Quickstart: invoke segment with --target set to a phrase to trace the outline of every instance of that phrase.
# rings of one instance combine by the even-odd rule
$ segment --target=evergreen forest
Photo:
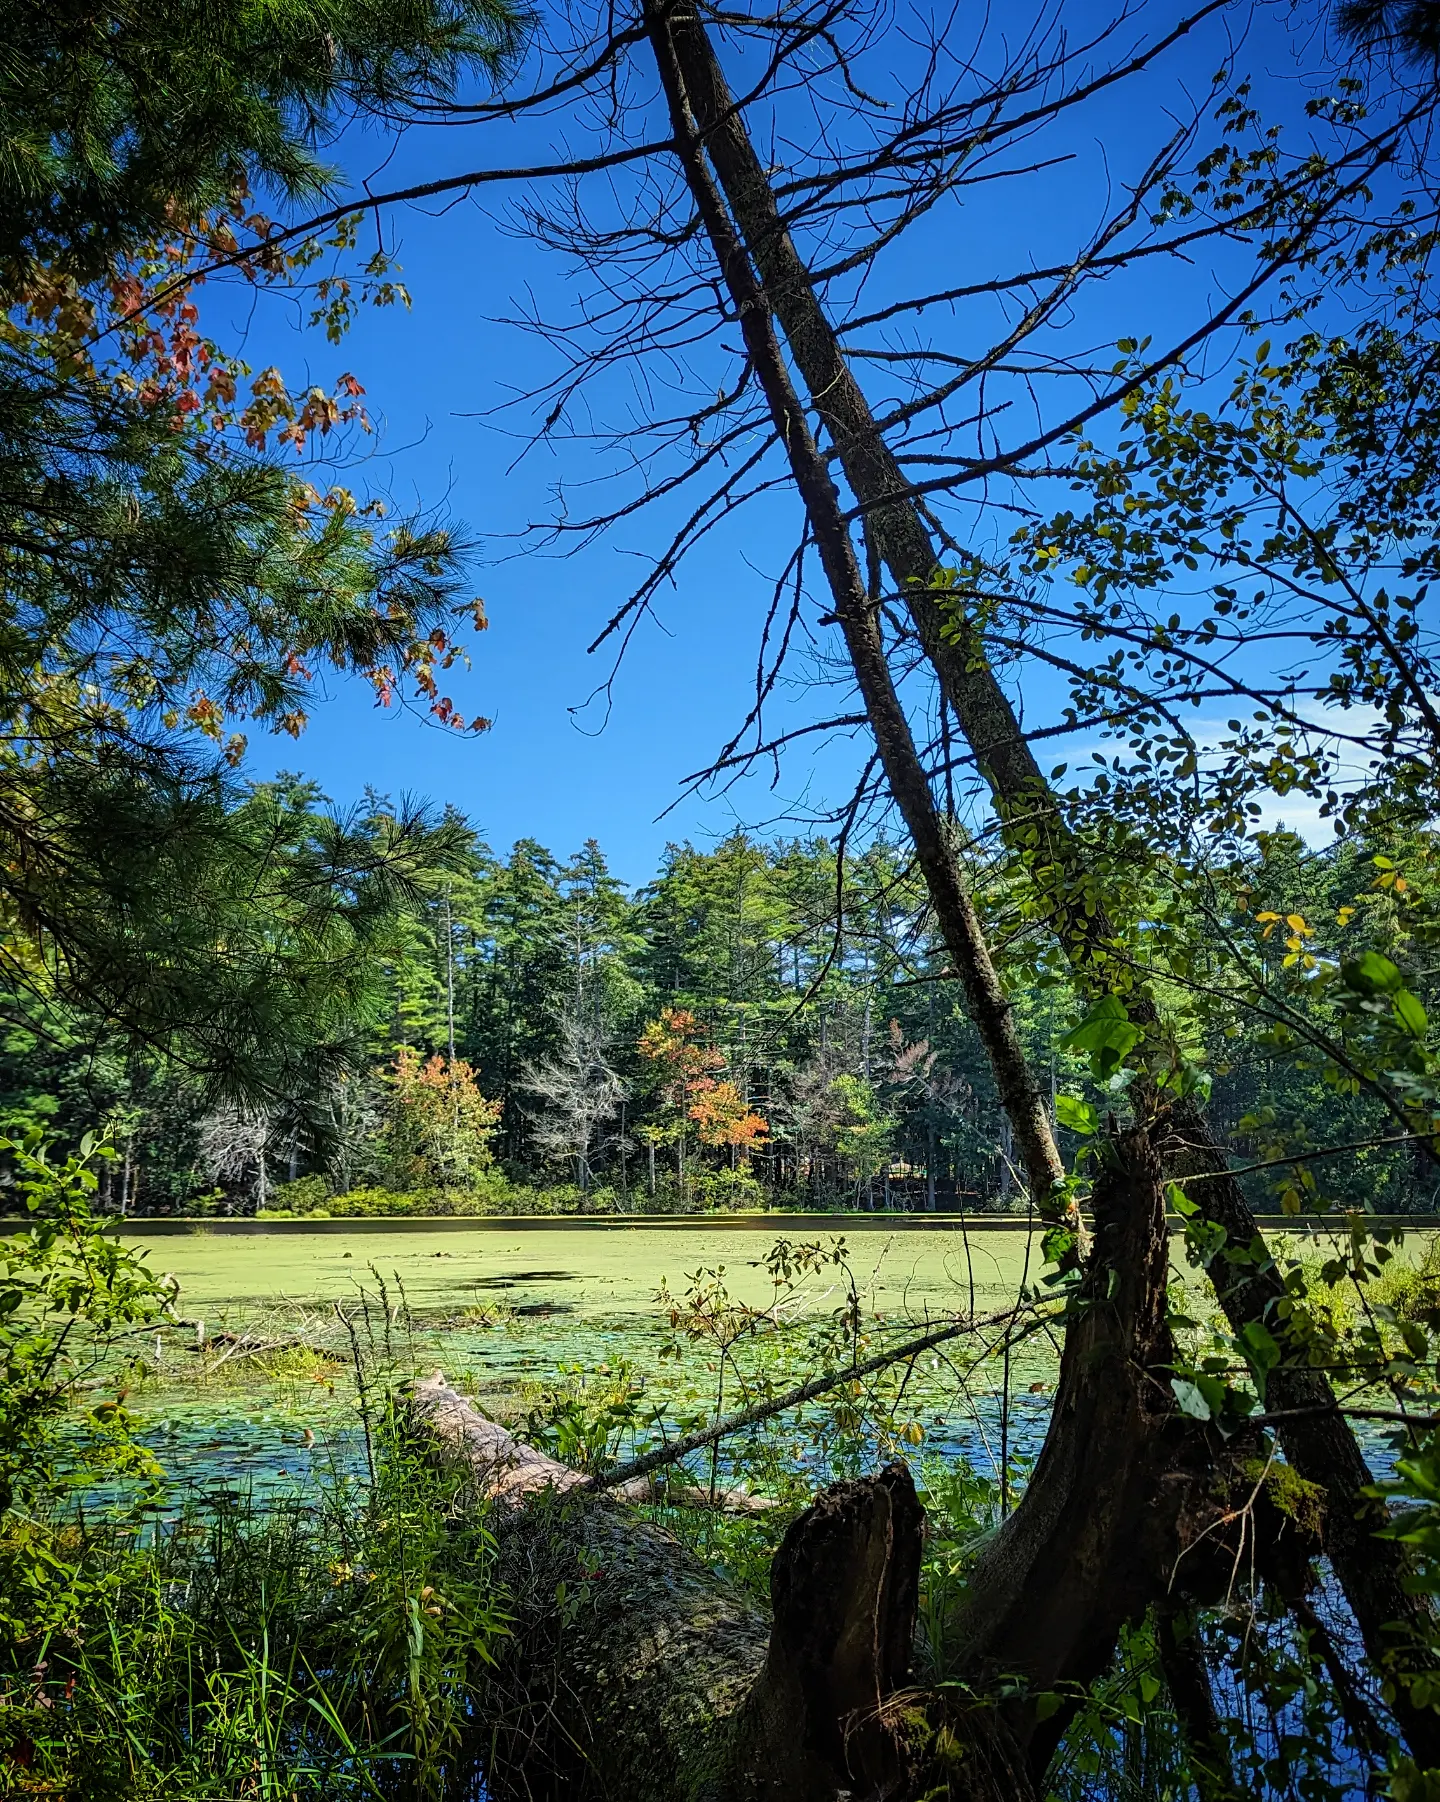
[[[453,811],[432,823],[424,862],[381,938],[365,947],[334,1068],[296,1063],[299,1079],[253,1097],[217,1096],[206,1081],[206,1050],[178,1035],[159,1050],[137,1046],[98,1015],[13,992],[3,1068],[11,1124],[75,1143],[98,1123],[118,1149],[101,1174],[100,1206],[120,1214],[400,1215],[782,1208],[1024,1211],[1029,1204],[1012,1131],[912,859],[884,838],[842,857],[828,840],[765,842],[739,832],[711,849],[671,845],[653,883],[628,892],[592,840],[564,862],[532,840],[498,858]],[[1222,979],[1208,992],[1176,990],[1170,1004],[1210,1085],[1209,1109],[1239,1156],[1271,1166],[1249,1179],[1257,1213],[1291,1214],[1320,1140],[1361,1147],[1336,1168],[1313,1168],[1307,1211],[1431,1214],[1439,1176],[1415,1144],[1388,1145],[1384,1101],[1311,1057],[1241,988]],[[1156,900],[1208,970],[1223,973],[1241,931],[1258,975],[1319,1031],[1327,1011],[1285,980],[1296,952],[1338,968],[1348,936],[1403,962],[1419,1005],[1434,1005],[1433,953],[1411,933],[1433,877],[1424,834],[1367,836],[1318,850],[1285,830],[1260,834],[1238,859],[1204,867],[1205,885],[1232,898],[1223,922],[1157,888]],[[1014,998],[1017,1028],[1051,1110],[1104,1104],[1073,1031],[1083,999],[997,870],[982,892]],[[333,825],[321,798],[298,778],[237,799],[233,821],[263,820],[274,857],[310,858]],[[395,825],[379,800],[350,830],[376,847]]]

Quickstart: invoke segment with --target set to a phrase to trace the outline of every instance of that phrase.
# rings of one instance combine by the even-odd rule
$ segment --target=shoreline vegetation
[[[911,1585],[897,1584],[918,1680],[943,1683],[954,1656],[951,1622],[977,1555],[1031,1480],[1059,1368],[1044,1331],[1062,1317],[1064,1301],[984,1290],[968,1314],[929,1330],[944,1358],[903,1357],[922,1298],[896,1313],[853,1254],[780,1242],[750,1275],[766,1292],[748,1299],[714,1270],[701,1272],[654,1317],[648,1351],[607,1336],[608,1353],[547,1370],[494,1359],[497,1341],[528,1337],[536,1324],[504,1298],[460,1308],[372,1266],[342,1305],[217,1312],[197,1331],[182,1287],[125,1306],[141,1336],[113,1330],[75,1347],[71,1408],[54,1418],[47,1466],[58,1471],[82,1444],[88,1461],[80,1528],[64,1493],[0,1539],[16,1620],[45,1650],[11,1675],[3,1748],[34,1794],[211,1798],[241,1794],[257,1768],[274,1793],[334,1802],[343,1797],[481,1797],[497,1769],[542,1777],[571,1740],[534,1734],[536,1661],[576,1690],[591,1646],[607,1654],[596,1694],[641,1707],[651,1676],[614,1623],[692,1629],[619,1603],[654,1590],[659,1607],[749,1623],[756,1646],[740,1660],[748,1679],[763,1663],[772,1568],[793,1569],[808,1536],[819,1535],[814,1582],[861,1568],[824,1529],[831,1512],[885,1499],[874,1470],[909,1468],[926,1523]],[[1140,1731],[1148,1767],[1181,1783],[1186,1757],[1172,1714],[1144,1698],[1158,1660],[1156,1623],[1134,1629],[1057,1749],[1047,1793],[1060,1802],[1118,1797]],[[408,1413],[438,1362],[551,1485],[613,1484],[638,1459],[663,1457],[642,1498],[585,1508],[514,1490],[493,1460],[467,1470],[420,1455]],[[301,1493],[234,1482],[220,1453],[208,1488],[192,1481],[234,1418],[273,1438]],[[32,1168],[37,1215],[90,1262],[87,1200],[82,1173]],[[1434,1259],[1410,1275],[1395,1262],[1369,1298],[1392,1311],[1391,1352],[1434,1305]],[[214,1423],[180,1469],[148,1451],[153,1415],[206,1396]],[[1305,1291],[1344,1339],[1365,1334],[1366,1318],[1317,1259],[1310,1262]],[[674,1224],[699,1231],[722,1222],[767,1234],[783,1223],[775,1216],[681,1216]],[[1199,1272],[1185,1304],[1202,1336],[1221,1318]],[[184,1222],[204,1231],[261,1233],[298,1224],[249,1220]],[[685,1442],[750,1412],[757,1419],[671,1464]],[[976,1417],[975,1456],[957,1455],[945,1421]],[[885,1223],[958,1232],[960,1221],[903,1215]],[[701,1674],[728,1655],[706,1629]],[[123,1262],[102,1278],[106,1297],[129,1279]],[[1015,1230],[1024,1220],[990,1215],[983,1225]],[[630,1226],[615,1218],[549,1226]],[[178,1223],[137,1221],[140,1236]],[[494,1224],[449,1219],[452,1232]]]
[[[1042,1238],[1046,1223],[1022,1212],[969,1214],[960,1211],[916,1212],[907,1210],[777,1209],[735,1209],[702,1213],[668,1212],[551,1213],[538,1210],[522,1214],[353,1216],[318,1212],[304,1216],[275,1211],[251,1216],[189,1215],[103,1216],[98,1223],[103,1231],[145,1237],[180,1232],[262,1236],[271,1232],[466,1232],[626,1230],[662,1229],[671,1225],[686,1231],[811,1229],[841,1226],[847,1231],[933,1231],[945,1233],[1023,1233]],[[1258,1226],[1302,1240],[1349,1231],[1349,1215],[1312,1215],[1298,1221],[1283,1215],[1256,1215]],[[1440,1230],[1440,1213],[1364,1216],[1366,1230],[1424,1234]],[[32,1223],[26,1216],[0,1214],[0,1234],[28,1229]],[[1184,1233],[1184,1216],[1172,1212],[1165,1217],[1172,1233]]]

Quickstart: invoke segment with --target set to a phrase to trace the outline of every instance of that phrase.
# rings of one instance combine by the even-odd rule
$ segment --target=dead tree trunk
[[[583,1476],[512,1438],[436,1377],[411,1388],[411,1425],[489,1501],[516,1624],[507,1677],[516,1688],[516,1706],[500,1727],[501,1767],[490,1776],[501,1794],[519,1777],[529,1794],[591,1795],[633,1802],[833,1802],[904,1794],[904,1751],[886,1723],[884,1703],[905,1683],[914,1633],[923,1514],[904,1466],[828,1489],[787,1531],[771,1569],[773,1619],[747,1594],[722,1582],[672,1534],[621,1503],[585,1490]]]
[[[874,604],[868,594],[834,485],[783,360],[769,308],[744,244],[711,177],[669,19],[660,0],[646,0],[645,17],[685,177],[737,313],[746,347],[803,502],[890,791],[910,834],[942,934],[965,990],[968,1008],[989,1058],[1003,1107],[1015,1133],[1037,1209],[1050,1211],[1058,1194],[1060,1212],[1078,1228],[1078,1212],[1063,1196],[1064,1167],[1057,1151],[1044,1098],[1034,1080],[947,825],[940,818],[890,670]]]
[[[698,132],[699,144],[735,221],[737,242],[727,261],[753,263],[752,293],[743,297],[730,282],[737,304],[778,320],[812,406],[830,435],[843,473],[864,514],[866,533],[886,567],[992,795],[1007,840],[1020,849],[1046,914],[1086,993],[1121,992],[1134,1022],[1159,1039],[1164,1027],[1153,999],[1113,955],[1116,937],[1095,877],[1067,824],[1008,697],[994,674],[983,637],[958,609],[943,610],[932,580],[939,563],[929,527],[851,369],[806,266],[786,228],[771,185],[699,16],[684,3],[649,18],[663,80],[667,58],[686,103],[676,131]],[[1398,1658],[1427,1663],[1428,1605],[1408,1588],[1405,1548],[1375,1536],[1385,1521],[1384,1507],[1366,1494],[1372,1475],[1325,1375],[1296,1359],[1272,1373],[1270,1392],[1286,1457],[1302,1477],[1325,1488],[1332,1499],[1332,1563],[1362,1631],[1369,1657],[1388,1678]],[[1231,1246],[1246,1248],[1262,1239],[1247,1198],[1227,1170],[1226,1151],[1197,1107],[1183,1101],[1172,1112],[1174,1163],[1212,1175],[1189,1191],[1208,1219],[1225,1227]],[[1278,1274],[1262,1260],[1231,1269],[1222,1262],[1213,1271],[1222,1307],[1236,1332],[1253,1322],[1273,1322],[1284,1292]],[[1412,1706],[1402,1681],[1396,1688],[1394,1710],[1411,1751],[1426,1766],[1440,1765],[1440,1714]],[[793,414],[776,422],[788,446],[805,415],[797,396]],[[932,870],[922,853],[921,865],[934,897]],[[809,512],[811,497],[796,478]],[[723,269],[728,256],[715,245]]]

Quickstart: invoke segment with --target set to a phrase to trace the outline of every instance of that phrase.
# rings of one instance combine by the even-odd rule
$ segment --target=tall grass
[[[69,1519],[7,1516],[0,1548],[0,1794],[75,1798],[75,1802],[195,1802],[242,1797],[271,1802],[362,1797],[468,1802],[483,1794],[473,1683],[507,1628],[493,1585],[493,1541],[473,1505],[407,1450],[386,1408],[376,1423],[373,1483],[358,1488],[337,1478],[314,1495],[265,1509],[229,1500],[167,1520],[150,1508]]]

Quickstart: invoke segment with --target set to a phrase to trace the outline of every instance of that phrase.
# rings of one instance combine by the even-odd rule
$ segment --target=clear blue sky
[[[357,373],[381,431],[371,457],[345,476],[350,485],[452,515],[480,543],[473,576],[493,624],[473,643],[474,669],[448,684],[461,711],[494,718],[490,733],[463,739],[418,716],[380,710],[359,685],[332,684],[301,743],[253,737],[248,770],[302,769],[343,805],[369,786],[458,804],[498,849],[532,835],[563,856],[593,835],[626,881],[644,882],[668,838],[712,839],[740,822],[763,829],[788,808],[844,800],[861,741],[793,754],[776,793],[754,779],[727,798],[677,800],[682,776],[707,762],[741,719],[754,679],[757,627],[791,540],[793,512],[777,503],[693,561],[630,649],[606,719],[601,704],[575,716],[609,668],[584,647],[632,584],[660,529],[640,519],[576,558],[512,555],[514,535],[549,516],[554,482],[583,483],[597,464],[584,441],[563,442],[518,461],[524,416],[496,417],[493,410],[546,366],[543,347],[497,320],[531,299],[545,312],[565,306],[570,276],[561,262],[502,225],[505,203],[492,188],[485,201],[386,217],[386,243],[397,239],[414,310],[367,311],[338,350],[303,323],[293,306],[214,289],[206,311],[211,330],[239,334],[251,364],[281,363],[293,385]],[[965,215],[970,234],[920,233],[886,279],[935,288],[982,271],[1046,262],[1074,241],[1073,220],[1097,217],[1105,194],[1167,131],[1167,113],[1206,93],[1224,45],[1215,25],[1171,55],[1160,75],[1088,110],[1067,145],[1075,160],[1038,181],[978,190]],[[553,153],[555,128],[426,130],[385,151],[357,132],[341,143],[336,158],[353,178],[387,188],[460,170]],[[1166,329],[1184,287],[1210,278],[1158,267],[1119,298],[1101,289],[1074,328],[1077,342],[1109,343],[1126,332]],[[1280,11],[1263,13],[1240,57],[1286,112],[1295,108],[1291,40]],[[785,696],[772,726],[838,710],[842,694]],[[1090,6],[1064,6],[1078,34],[1096,15]]]

